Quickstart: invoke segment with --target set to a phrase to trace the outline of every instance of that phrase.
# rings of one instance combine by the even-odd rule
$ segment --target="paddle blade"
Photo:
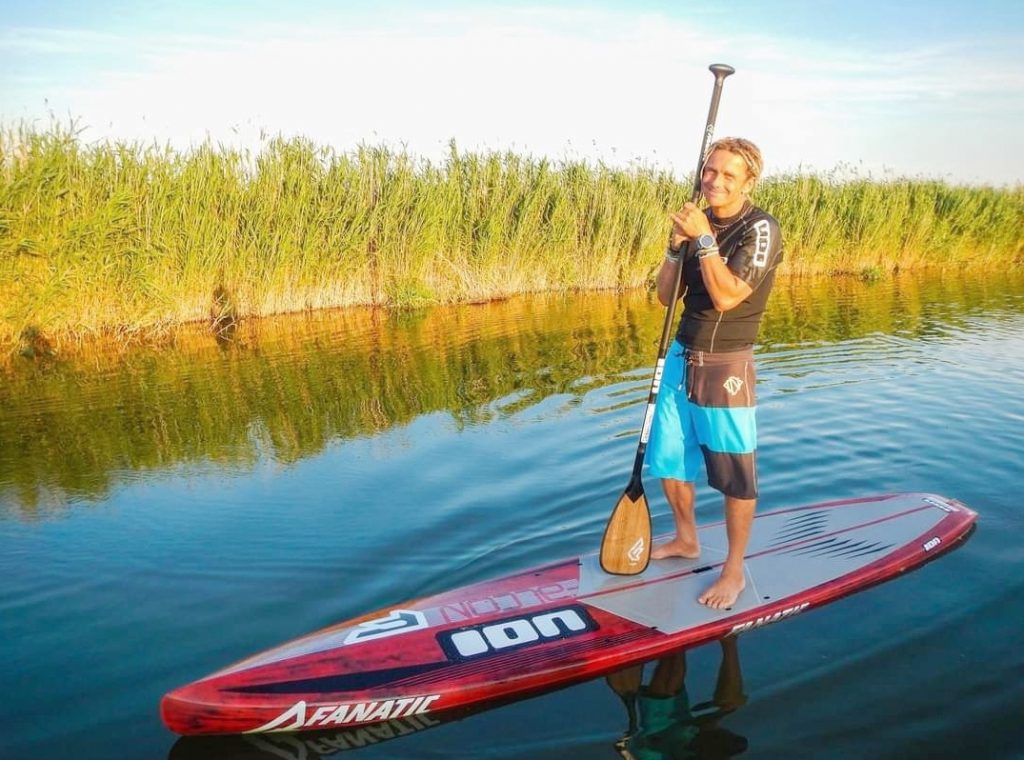
[[[618,575],[633,575],[641,573],[647,568],[650,559],[651,541],[651,522],[649,506],[642,488],[634,492],[635,498],[630,495],[631,489],[627,488],[615,506],[606,527],[600,550],[600,565],[605,572]]]

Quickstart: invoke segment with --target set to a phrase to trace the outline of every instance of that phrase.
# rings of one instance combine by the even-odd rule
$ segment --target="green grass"
[[[899,178],[880,179],[848,177],[844,179],[799,175],[768,178],[757,190],[757,202],[780,219],[793,269],[810,273],[853,273],[871,278],[900,269],[948,265],[994,268],[1024,264],[1024,186],[1005,188],[958,186],[932,180]]]
[[[650,166],[627,169],[503,153],[450,152],[446,160],[433,163],[387,147],[363,146],[343,154],[302,139],[272,139],[257,154],[209,144],[185,153],[154,145],[114,142],[88,143],[76,129],[55,124],[43,129],[23,125],[0,130],[0,353],[47,351],[51,345],[102,333],[121,338],[158,333],[175,324],[204,320],[221,326],[241,317],[359,304],[406,306],[493,299],[529,292],[645,286],[660,261],[668,228],[666,212],[688,198],[688,184]],[[961,187],[924,180],[789,176],[766,179],[754,199],[780,219],[787,242],[787,266],[791,272],[869,272],[874,277],[897,269],[933,265],[1006,266],[1024,259],[1024,188]]]

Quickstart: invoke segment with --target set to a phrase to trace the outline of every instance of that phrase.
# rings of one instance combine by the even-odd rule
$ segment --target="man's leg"
[[[745,586],[744,566],[743,562],[750,534],[756,506],[756,499],[741,499],[725,496],[726,523],[728,542],[728,553],[719,578],[699,598],[699,602],[715,609],[725,609],[733,604]]]
[[[745,586],[744,561],[757,502],[756,427],[756,375],[751,352],[746,350],[735,355],[704,356],[705,362],[694,374],[695,396],[692,411],[708,474],[708,484],[725,495],[724,503],[728,544],[727,556],[719,578],[698,597],[699,602],[714,609],[724,609],[733,605]]]
[[[676,529],[676,538],[652,548],[651,558],[657,560],[672,557],[695,559],[700,556],[700,549],[695,518],[695,490],[693,481],[682,481],[663,477],[661,483],[667,499],[671,507]]]

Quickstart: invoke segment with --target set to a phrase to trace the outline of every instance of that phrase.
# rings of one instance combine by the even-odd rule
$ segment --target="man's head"
[[[703,166],[701,178],[701,190],[708,204],[718,217],[729,216],[740,211],[760,175],[763,165],[760,152],[754,144],[741,138],[725,138],[714,143]]]
[[[749,179],[755,182],[759,179],[763,170],[763,158],[760,150],[754,143],[743,138],[727,137],[715,141],[711,146],[708,152],[708,159],[717,150],[727,151],[741,157],[746,167]]]

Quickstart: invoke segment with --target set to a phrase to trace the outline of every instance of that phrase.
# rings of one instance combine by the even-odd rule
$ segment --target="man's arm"
[[[716,252],[709,255],[705,255],[700,258],[701,274],[710,297],[716,310],[723,312],[729,311],[737,306],[750,296],[753,290],[749,284],[732,272],[725,262]]]
[[[667,256],[663,262],[658,274],[656,282],[658,298],[661,304],[666,307],[669,305],[676,279],[679,275],[679,269],[682,265],[681,261],[672,262]],[[680,288],[679,296],[681,297],[684,289]],[[682,252],[685,253],[685,244]]]
[[[752,292],[752,286],[732,272],[715,251],[700,258],[700,267],[705,286],[715,308],[719,311],[729,311],[744,301]],[[679,212],[671,215],[673,223],[673,232],[670,245],[674,247],[686,246],[686,241],[694,240],[703,234],[713,235],[708,217],[694,203],[686,203]],[[666,259],[659,273],[658,282],[658,296],[663,305],[667,305],[671,297],[672,277],[676,275],[677,265]]]
[[[703,256],[700,262],[701,270],[704,281],[715,308],[720,311],[728,311],[740,304],[753,292],[751,286],[733,273],[718,255]],[[682,264],[666,258],[659,271],[656,284],[659,301],[664,306],[668,306],[678,273],[678,269]],[[682,288],[678,295],[682,296]]]

